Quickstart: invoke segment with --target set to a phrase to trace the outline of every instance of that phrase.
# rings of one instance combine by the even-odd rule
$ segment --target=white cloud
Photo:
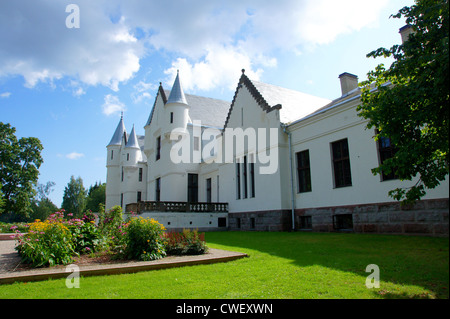
[[[11,96],[11,92],[5,92],[0,94],[0,98],[9,98]]]
[[[78,30],[65,28],[65,1],[40,0],[42,1],[0,1],[0,37],[2,44],[0,55],[0,76],[23,75],[26,86],[33,87],[41,82],[50,83],[67,76],[84,85],[103,85],[117,92],[121,83],[126,83],[139,71],[147,50],[158,50],[176,55],[166,73],[173,76],[175,68],[183,70],[184,83],[188,88],[208,90],[221,86],[230,87],[234,86],[242,68],[246,69],[248,74],[256,78],[260,77],[264,69],[277,67],[276,52],[290,51],[298,54],[306,49],[332,42],[341,34],[350,33],[376,24],[381,11],[390,0],[277,0],[206,1],[202,0],[181,1],[99,0],[95,1],[79,0],[81,26]],[[138,102],[148,98],[148,94],[138,90],[132,98]],[[73,93],[77,96],[82,95],[84,91],[80,85]]]
[[[65,11],[66,1],[56,2],[49,0],[36,1],[0,1],[0,37],[2,44],[2,49],[0,53],[0,76],[21,75],[25,78],[25,86],[33,88],[40,82],[48,83],[66,77],[75,79],[89,85],[103,85],[117,91],[120,83],[128,81],[140,68],[139,60],[144,53],[142,42],[137,41],[132,32],[122,19],[114,24],[104,10],[106,3],[102,1],[95,1],[79,0],[81,27],[77,29],[68,29],[65,24],[65,18],[69,15]],[[74,91],[79,95],[82,91]]]
[[[72,160],[77,160],[85,156],[83,153],[72,152],[72,153],[67,154],[65,157]]]
[[[164,72],[169,75],[165,82],[170,87],[173,83],[177,70],[180,70],[184,90],[210,90],[219,87],[223,87],[234,90],[242,69],[246,69],[246,74],[253,79],[258,80],[262,74],[262,69],[253,70],[253,65],[249,56],[244,53],[239,51],[232,47],[219,47],[208,50],[208,53],[204,59],[198,62],[191,63],[186,58],[179,58],[172,62],[172,66]]]
[[[136,84],[132,87],[136,90],[131,94],[131,97],[134,103],[140,103],[147,100],[152,100],[152,95],[147,91],[153,91],[157,89],[158,88],[155,84],[148,82],[143,81],[141,80]]]
[[[121,102],[120,101],[118,97],[110,94],[109,94],[104,97],[104,103],[102,106],[102,110],[104,114],[108,116],[126,110],[126,106]]]

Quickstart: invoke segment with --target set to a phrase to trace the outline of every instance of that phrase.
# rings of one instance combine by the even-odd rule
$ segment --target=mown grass
[[[28,283],[18,283],[0,286],[0,298],[124,298],[219,299],[323,299],[426,298],[449,298],[449,247],[448,238],[324,233],[211,232],[205,235],[209,247],[247,253],[250,257],[226,263],[177,268],[121,275],[80,278],[80,289],[68,289],[65,285],[65,279]],[[368,289],[365,285],[366,278],[369,274],[364,271],[369,264],[377,264],[380,270],[380,288]]]

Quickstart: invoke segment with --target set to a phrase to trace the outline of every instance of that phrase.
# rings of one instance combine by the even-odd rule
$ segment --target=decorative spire
[[[124,134],[126,134],[126,130],[124,124],[123,117],[123,113],[113,136],[110,142],[107,146],[118,145],[118,146],[122,145],[122,139]]]
[[[129,137],[128,142],[127,142],[125,147],[128,148],[135,148],[140,149],[138,142],[138,140],[135,132],[134,123],[132,129],[132,130]]]
[[[188,104],[185,97],[181,84],[179,77],[179,70],[177,70],[177,75],[174,82],[173,86],[166,104],[175,103],[184,104]]]

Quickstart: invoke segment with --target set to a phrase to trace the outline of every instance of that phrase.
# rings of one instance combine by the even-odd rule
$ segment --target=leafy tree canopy
[[[407,202],[413,202],[423,197],[428,189],[433,189],[448,176],[449,170],[449,26],[449,11],[448,0],[416,0],[414,6],[401,8],[394,18],[406,18],[406,23],[413,29],[409,38],[400,45],[394,45],[390,49],[380,48],[368,54],[367,57],[393,57],[394,61],[388,70],[381,64],[368,74],[368,80],[360,84],[362,88],[361,104],[358,108],[359,115],[368,120],[368,128],[377,127],[376,140],[382,136],[390,138],[397,150],[396,154],[377,168],[373,169],[374,174],[394,172],[400,180],[412,180],[418,177],[418,182],[410,188],[400,188],[390,191],[389,195],[395,199]]]
[[[98,212],[99,210],[99,204],[103,204],[104,206],[106,199],[106,183],[97,183],[96,181],[95,185],[91,186],[89,189],[88,193],[86,209],[91,211],[94,212]]]
[[[43,161],[41,154],[43,147],[39,139],[32,137],[23,137],[19,139],[15,136],[16,129],[9,124],[0,122],[0,179],[1,191],[0,195],[2,198],[3,205],[2,210],[9,213],[21,214],[27,217],[31,211],[31,201],[35,194],[34,186],[36,185],[39,173],[39,168]]]
[[[83,181],[80,176],[76,179],[72,175],[67,186],[65,187],[63,197],[62,207],[66,212],[74,214],[75,217],[81,218],[85,210],[86,204],[86,191],[83,185]]]

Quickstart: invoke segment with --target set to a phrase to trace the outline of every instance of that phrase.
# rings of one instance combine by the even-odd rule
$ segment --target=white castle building
[[[228,102],[184,93],[178,73],[170,93],[160,85],[145,128],[145,136],[136,135],[134,126],[128,135],[122,117],[107,148],[107,172],[106,209],[119,204],[124,210],[137,212],[155,217],[169,228],[184,228],[246,230],[299,230],[423,234],[448,237],[448,179],[435,189],[428,191],[424,199],[411,207],[403,207],[387,195],[390,189],[413,186],[417,181],[401,181],[390,175],[373,175],[371,169],[393,154],[394,150],[388,138],[374,141],[375,130],[366,128],[367,121],[357,115],[356,107],[361,103],[357,77],[347,72],[339,75],[343,95],[332,101],[249,79],[243,70],[232,101]]]

